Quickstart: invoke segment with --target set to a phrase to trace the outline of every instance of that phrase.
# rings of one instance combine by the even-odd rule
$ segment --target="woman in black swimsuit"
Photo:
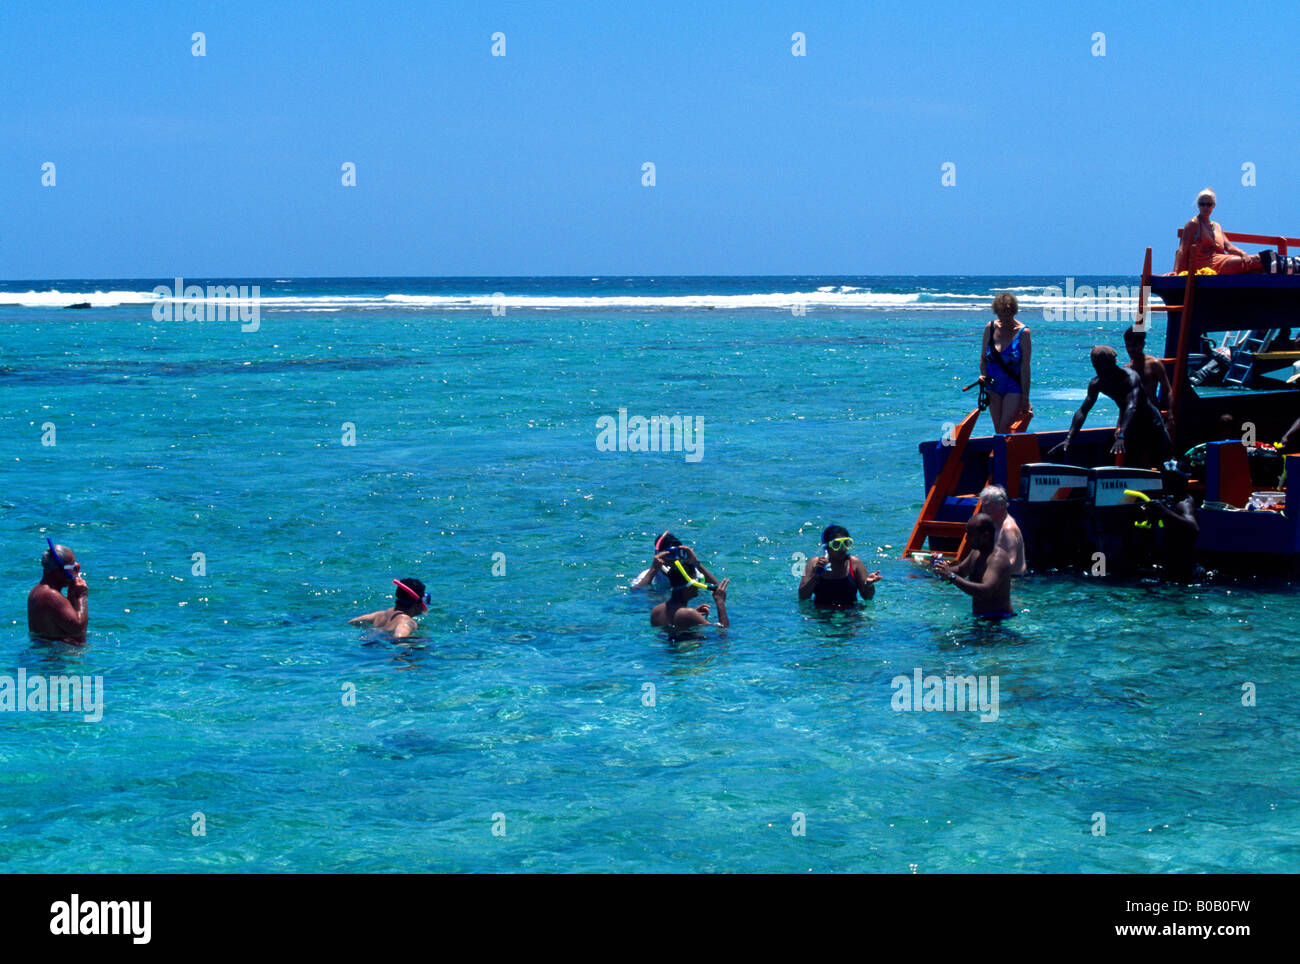
[[[850,553],[854,544],[846,529],[832,524],[823,531],[822,541],[827,551],[827,556],[818,556],[808,560],[798,591],[801,601],[812,597],[817,607],[846,608],[855,605],[859,594],[866,601],[874,596],[874,584],[881,579],[879,571],[868,573],[862,561]]]

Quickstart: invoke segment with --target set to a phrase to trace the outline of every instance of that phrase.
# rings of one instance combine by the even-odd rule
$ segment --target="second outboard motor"
[[[1163,494],[1163,483],[1159,471],[1138,468],[1116,467],[1100,467],[1089,470],[1086,530],[1089,560],[1095,565],[1099,563],[1106,574],[1129,575],[1152,567],[1156,560],[1156,539],[1150,527],[1140,527],[1136,524],[1145,521],[1140,504],[1144,499],[1157,499]]]

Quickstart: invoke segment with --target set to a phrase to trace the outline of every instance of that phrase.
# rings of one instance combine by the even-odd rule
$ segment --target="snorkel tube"
[[[1123,494],[1128,497],[1133,497],[1143,503],[1147,503],[1151,502],[1150,497],[1141,491],[1125,489]],[[1141,529],[1149,529],[1151,526],[1150,520],[1145,519],[1134,522],[1135,527]],[[1157,525],[1162,528],[1164,525],[1163,520],[1157,520]]]
[[[716,585],[711,585],[704,581],[699,580],[691,576],[687,571],[679,559],[674,560],[674,564],[684,579],[686,580],[687,584],[711,592],[719,587]]]
[[[406,585],[399,580],[394,578],[391,582],[417,601],[422,606],[422,612],[428,612],[431,600],[431,594],[427,592],[422,596]]]

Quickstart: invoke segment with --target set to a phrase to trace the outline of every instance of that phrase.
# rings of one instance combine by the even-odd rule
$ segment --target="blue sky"
[[[920,3],[248,3],[41,3],[5,1],[0,52],[0,278],[574,274],[1136,274],[1148,244],[1164,269],[1199,188],[1214,186],[1226,229],[1300,236],[1300,109],[1294,72],[1300,5]],[[340,185],[342,162],[357,164],[357,186]],[[192,32],[206,33],[206,57],[191,56]],[[506,34],[506,57],[490,56],[493,32]],[[56,187],[41,186],[41,164],[56,164]],[[656,186],[641,186],[641,164],[656,164]],[[793,32],[805,33],[807,56],[791,56]],[[956,164],[956,186],[941,186],[943,163]],[[1242,163],[1255,164],[1257,185],[1242,186]],[[1105,32],[1106,56],[1092,56],[1093,33]]]

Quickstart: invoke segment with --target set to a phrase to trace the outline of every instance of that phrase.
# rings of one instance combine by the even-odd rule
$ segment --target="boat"
[[[1166,320],[1163,359],[1172,389],[1167,408],[1174,422],[1174,452],[1197,455],[1179,460],[1197,508],[1196,563],[1213,571],[1300,574],[1300,455],[1282,455],[1274,444],[1300,416],[1300,345],[1288,341],[1291,330],[1300,326],[1300,274],[1152,274],[1152,248],[1146,249],[1134,325],[1149,331],[1151,318],[1162,313]],[[1071,570],[1100,575],[1159,572],[1163,532],[1143,523],[1140,502],[1165,494],[1160,471],[1125,466],[1123,456],[1111,455],[1115,425],[1081,429],[1062,462],[1044,461],[1047,453],[1067,436],[1068,428],[1032,431],[1014,424],[1012,433],[975,436],[974,429],[985,404],[981,404],[944,437],[918,443],[926,495],[902,557],[925,561],[935,557],[960,558],[965,552],[965,524],[979,508],[979,491],[991,483],[1006,488],[1010,512],[1024,533],[1027,565],[1032,571]],[[1272,264],[1286,266],[1288,249],[1300,250],[1300,238],[1226,232],[1233,243],[1265,245],[1278,250]]]

